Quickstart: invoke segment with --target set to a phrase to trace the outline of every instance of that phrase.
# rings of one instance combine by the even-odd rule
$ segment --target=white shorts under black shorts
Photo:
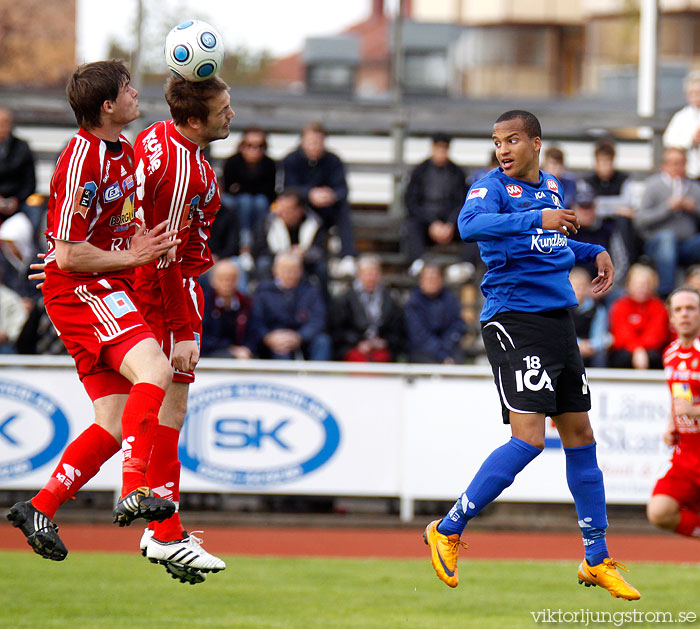
[[[578,346],[573,320],[567,309],[536,313],[510,312],[499,313],[489,320],[482,322],[482,334],[487,355],[491,365],[501,402],[504,423],[509,423],[509,413],[543,413],[549,417],[568,412],[588,412],[591,407],[589,388],[585,370]]]

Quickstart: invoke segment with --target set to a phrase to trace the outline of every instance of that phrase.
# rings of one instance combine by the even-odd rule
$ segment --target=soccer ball
[[[212,26],[201,20],[190,20],[180,24],[171,30],[165,41],[165,58],[168,68],[177,76],[190,81],[202,81],[216,75],[221,68],[224,57],[224,47],[222,37]]]

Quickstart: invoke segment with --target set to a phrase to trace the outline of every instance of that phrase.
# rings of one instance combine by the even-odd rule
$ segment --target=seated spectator
[[[658,276],[655,270],[648,266],[640,264],[635,264],[630,267],[626,281],[626,293],[612,304],[610,312],[610,330],[612,340],[607,362],[609,367],[644,369],[661,369],[663,351],[670,335],[667,311],[663,301],[657,296]]]
[[[355,271],[355,250],[344,165],[338,156],[326,149],[326,133],[322,123],[312,122],[305,126],[302,132],[300,146],[283,159],[284,177],[284,187],[299,189],[312,210],[320,217],[326,232],[335,227],[341,242],[341,263],[337,268],[337,274],[352,276]]]
[[[686,266],[700,261],[700,234],[698,234],[698,222],[700,218],[700,183],[690,180],[685,176],[686,156],[682,150],[673,148],[664,149],[660,172],[648,178],[636,220],[636,224],[644,240],[644,251],[652,260],[659,274],[659,293],[665,297],[676,287],[676,276],[679,266]]]
[[[22,212],[17,212],[8,218],[0,224],[0,272],[3,276],[5,285],[21,295],[34,297],[36,292],[34,284],[28,280],[27,275],[28,266],[38,251],[34,243],[34,229],[28,216]]]
[[[3,284],[2,278],[0,275],[0,354],[10,354],[16,352],[15,343],[28,317],[28,312],[22,298],[15,292]]]
[[[26,201],[30,195],[34,193],[36,185],[34,159],[32,152],[27,143],[13,135],[13,114],[7,109],[0,106],[0,223],[17,212],[22,211],[28,215],[35,229],[38,225],[41,217],[32,213],[32,209],[26,205]]]
[[[410,265],[409,273],[417,276],[424,262],[423,258],[428,246],[435,245],[444,245],[460,241],[456,226],[457,217],[464,203],[467,190],[464,171],[449,159],[449,153],[451,138],[444,134],[436,134],[432,140],[432,152],[429,158],[415,167],[411,174],[405,193],[405,203],[407,215],[404,225],[406,254]],[[476,254],[473,245],[463,257],[474,264],[478,259],[471,260]]]
[[[685,286],[689,286],[699,291],[700,293],[700,265],[691,265],[686,271],[683,284]]]
[[[637,258],[640,245],[639,240],[634,224],[635,211],[631,201],[629,187],[630,181],[627,174],[617,170],[614,163],[616,152],[614,141],[607,139],[603,139],[596,143],[594,150],[594,172],[583,180],[592,189],[595,196],[597,215],[602,219],[614,222],[615,232],[610,244],[610,252],[615,264],[617,277],[624,278],[629,267]]]
[[[466,186],[467,191],[471,185],[488,174],[492,170],[499,167],[499,163],[496,151],[491,151],[489,158],[488,166],[479,168],[475,171],[468,177]]]
[[[35,300],[24,298],[24,303],[28,313],[27,319],[16,340],[16,349],[18,354],[39,355],[62,355],[67,353],[64,343],[57,333],[46,311],[42,298]]]
[[[564,161],[565,160],[563,151],[559,148],[554,146],[547,148],[544,152],[544,165],[542,170],[556,177],[561,184],[561,188],[564,207],[571,208],[576,196],[577,184],[576,177],[566,171]]]
[[[266,154],[267,140],[265,132],[260,127],[250,127],[244,130],[236,153],[225,162],[223,173],[222,202],[222,213],[235,212],[240,233],[240,255],[239,262],[250,270],[252,266],[251,251],[254,233],[258,224],[264,219],[275,196],[276,174],[276,163]],[[212,229],[217,231],[217,222]],[[220,215],[216,221],[222,220]]]
[[[245,343],[251,308],[251,299],[237,290],[238,282],[238,266],[230,260],[226,259],[217,262],[209,273],[209,286],[204,289],[204,310],[202,325],[201,356],[247,359],[252,358],[252,353]]]
[[[305,272],[317,277],[325,294],[328,281],[326,260],[327,254],[327,233],[319,216],[307,207],[303,194],[295,189],[286,189],[273,204],[270,213],[258,227],[255,236],[253,251],[258,279],[270,279],[272,263],[275,256],[283,252],[292,251],[300,255],[303,260]]]
[[[466,324],[462,318],[459,303],[452,293],[444,288],[442,272],[438,264],[426,263],[421,270],[418,287],[414,289],[404,309],[407,337],[407,348],[410,361],[420,363],[438,363],[449,364],[462,363],[464,358],[460,343],[467,330]]]
[[[253,353],[261,358],[288,359],[330,360],[332,352],[330,338],[326,331],[326,306],[319,289],[303,279],[303,264],[301,256],[297,253],[289,251],[276,255],[273,267],[273,280],[261,280],[253,298],[248,345]]]
[[[608,332],[608,315],[605,306],[594,298],[592,287],[592,275],[585,267],[575,266],[570,273],[570,280],[578,301],[578,307],[572,310],[572,317],[574,321],[579,349],[586,367],[605,367],[606,351],[610,343],[610,336]]]
[[[403,313],[401,308],[381,282],[381,260],[377,255],[365,254],[359,257],[357,263],[357,277],[350,288],[338,296],[333,302],[332,327],[335,348],[337,357],[342,360],[358,362],[393,362],[402,349],[403,343]]]
[[[688,177],[692,179],[700,179],[700,71],[694,69],[686,77],[684,81],[684,88],[687,104],[673,115],[663,135],[663,146],[667,148],[680,148],[687,152],[688,161],[687,168]]]

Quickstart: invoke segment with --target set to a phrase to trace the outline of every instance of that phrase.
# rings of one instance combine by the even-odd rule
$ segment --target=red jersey
[[[136,229],[134,206],[135,186],[133,163],[134,159],[133,148],[122,135],[119,143],[105,142],[81,128],[60,155],[51,181],[48,206],[46,238],[49,246],[46,258],[46,280],[43,287],[43,293],[47,301],[58,293],[70,289],[88,280],[93,280],[97,274],[69,272],[59,269],[55,259],[55,241],[86,242],[102,250],[126,250]],[[106,277],[110,276],[131,277],[132,269],[98,274]]]
[[[672,397],[681,397],[687,399],[694,404],[700,404],[700,339],[696,339],[691,347],[681,347],[680,340],[676,340],[668,346],[664,353],[663,360],[666,378],[670,388]],[[674,453],[674,462],[678,456],[690,457],[700,463],[700,418],[686,415],[674,415],[674,420],[679,436],[679,442]]]
[[[183,278],[197,276],[211,266],[211,255],[207,242],[211,223],[220,203],[215,174],[198,146],[179,132],[172,121],[155,123],[138,135],[135,145],[135,154],[137,189],[137,208],[142,210],[146,227],[150,229],[167,219],[167,230],[177,229],[180,241],[174,261],[169,263],[164,257],[151,265],[137,269],[137,295],[150,303],[148,307],[161,309],[167,327],[173,332],[175,342],[195,339],[188,308]]]

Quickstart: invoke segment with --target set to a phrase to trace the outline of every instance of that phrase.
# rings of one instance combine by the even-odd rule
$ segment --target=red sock
[[[81,487],[97,474],[102,464],[114,455],[119,449],[119,443],[108,431],[96,424],[92,424],[67,446],[58,465],[47,483],[31,501],[34,507],[53,519],[58,508],[77,493]]]
[[[700,537],[700,514],[689,509],[681,509],[680,514],[680,521],[675,530],[675,532],[681,535],[693,537]]]
[[[122,449],[124,457],[122,469],[122,498],[139,487],[148,485],[145,476],[153,446],[153,441],[158,423],[158,413],[166,391],[154,384],[142,382],[134,385],[131,389],[122,416]]]
[[[156,431],[151,457],[146,475],[149,486],[153,489],[157,496],[171,500],[179,507],[180,494],[179,490],[180,472],[180,463],[178,457],[178,450],[179,430],[159,424]],[[183,528],[177,509],[173,516],[161,522],[155,522],[153,528],[156,539],[163,541],[171,541],[182,537]]]

